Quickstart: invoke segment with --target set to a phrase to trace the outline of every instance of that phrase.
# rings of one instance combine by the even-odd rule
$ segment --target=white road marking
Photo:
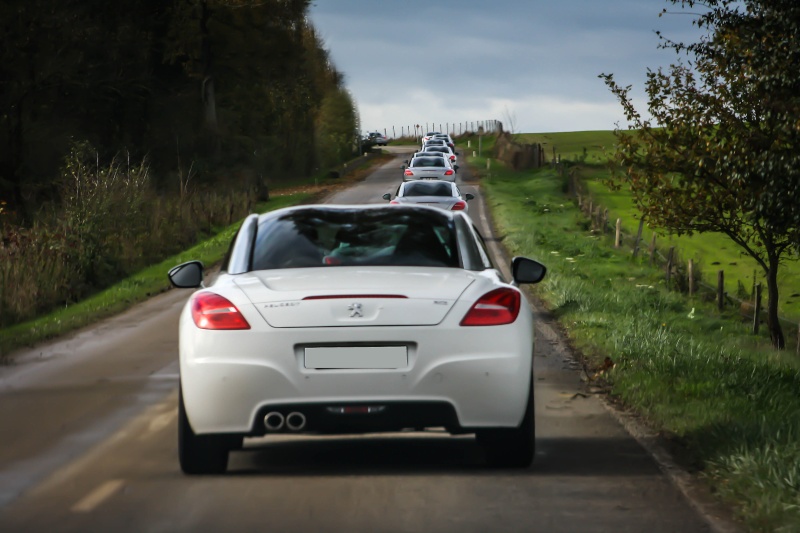
[[[154,434],[171,424],[177,415],[177,411],[173,409],[167,412],[154,416],[150,422],[147,428],[143,433],[139,435],[139,440],[145,440],[149,438]]]
[[[124,484],[124,480],[120,479],[107,481],[88,494],[71,508],[71,512],[82,513],[90,512],[116,493]]]

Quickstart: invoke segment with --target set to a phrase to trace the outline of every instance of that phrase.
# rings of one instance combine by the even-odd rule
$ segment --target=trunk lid
[[[270,326],[278,328],[436,325],[441,322],[466,288],[475,281],[475,275],[460,269],[443,268],[325,267],[320,268],[286,269],[254,272],[237,276],[234,281],[244,292]]]

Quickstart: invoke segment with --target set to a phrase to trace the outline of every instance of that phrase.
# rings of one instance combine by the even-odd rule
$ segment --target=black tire
[[[502,428],[479,430],[476,435],[478,441],[484,449],[487,462],[490,466],[509,468],[526,468],[532,464],[535,454],[535,432],[533,384],[531,379],[527,408],[519,427],[515,428]]]
[[[221,435],[196,435],[193,430],[188,420],[183,403],[182,393],[179,391],[178,420],[178,447],[181,470],[188,475],[221,474],[225,472],[227,468],[229,453],[228,441]]]

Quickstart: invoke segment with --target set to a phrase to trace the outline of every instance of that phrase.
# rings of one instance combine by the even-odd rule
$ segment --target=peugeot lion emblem
[[[348,311],[350,311],[350,318],[360,317],[358,318],[363,317],[362,303],[353,303],[348,306]]]

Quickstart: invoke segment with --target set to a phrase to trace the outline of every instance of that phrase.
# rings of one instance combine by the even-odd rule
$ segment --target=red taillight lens
[[[454,174],[454,171],[451,169],[449,169],[445,171],[444,175],[449,176]]]
[[[466,202],[460,200],[453,204],[451,210],[464,210],[467,206]]]
[[[399,205],[400,203],[399,201],[393,200],[389,202],[390,204]]]
[[[237,330],[250,329],[249,324],[237,308],[227,299],[217,294],[209,292],[199,292],[193,298],[191,306],[192,317],[197,327],[201,329],[216,330]]]
[[[409,169],[407,169],[404,171],[404,175],[409,176],[413,176],[413,172]]]
[[[517,290],[510,288],[501,288],[492,291],[482,296],[472,307],[462,320],[460,326],[481,326],[500,325],[513,323],[516,319],[519,313],[521,299],[520,294]]]

